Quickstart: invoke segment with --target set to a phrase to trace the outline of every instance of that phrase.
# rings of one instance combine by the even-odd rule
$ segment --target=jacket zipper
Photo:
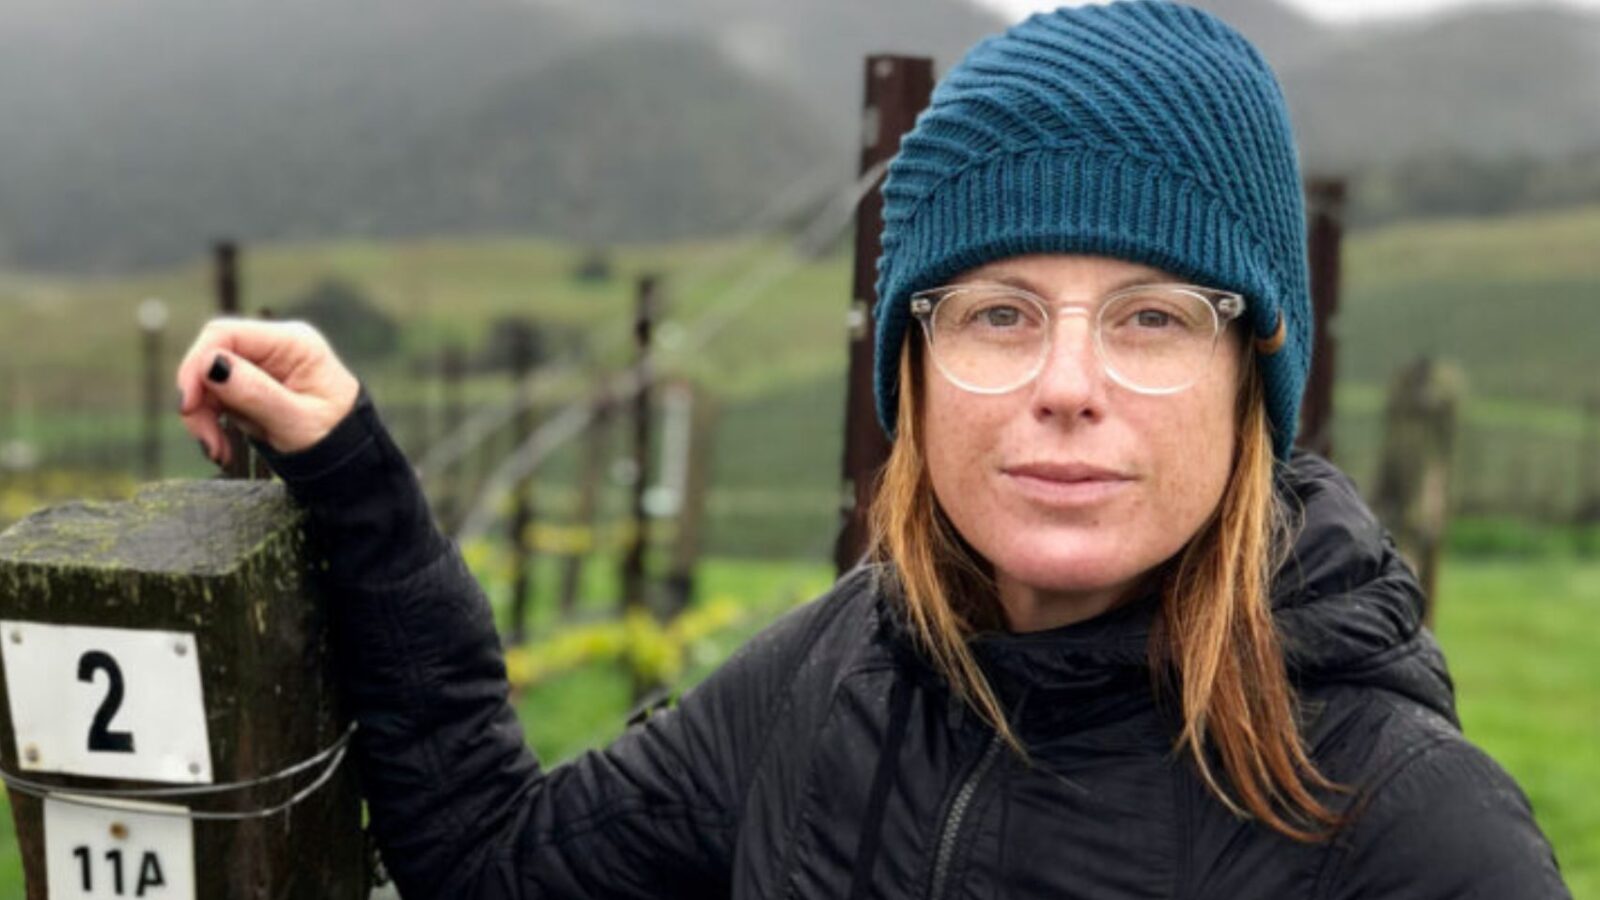
[[[943,897],[951,863],[962,821],[980,782],[994,763],[1001,748],[1002,740],[997,733],[990,742],[978,764],[958,790],[942,828],[936,852],[935,866],[929,900],[939,900]]]

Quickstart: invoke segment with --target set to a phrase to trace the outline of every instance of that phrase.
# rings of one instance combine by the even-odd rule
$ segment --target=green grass
[[[1600,898],[1600,747],[1600,594],[1600,564],[1550,560],[1534,564],[1514,562],[1453,563],[1443,568],[1435,626],[1457,684],[1459,710],[1466,735],[1501,763],[1527,792],[1541,826],[1552,841],[1575,898]]]

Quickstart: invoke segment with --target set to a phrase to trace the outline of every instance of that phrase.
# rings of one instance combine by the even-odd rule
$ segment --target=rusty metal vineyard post
[[[857,209],[855,250],[851,302],[848,312],[849,338],[849,361],[840,503],[840,529],[833,554],[837,574],[854,566],[865,553],[868,540],[868,512],[878,474],[889,453],[889,445],[876,420],[873,389],[876,261],[881,252],[882,200],[877,185],[864,193]],[[927,106],[933,89],[933,62],[930,58],[874,54],[866,59],[862,144],[859,169],[863,175],[886,163],[897,152],[902,136],[911,129],[919,112]]]

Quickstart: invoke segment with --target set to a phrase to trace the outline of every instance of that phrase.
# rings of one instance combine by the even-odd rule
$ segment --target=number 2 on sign
[[[88,750],[92,752],[113,752],[130,753],[134,751],[133,735],[125,731],[110,731],[109,727],[124,699],[124,682],[121,669],[113,656],[101,650],[90,650],[81,655],[78,666],[78,681],[93,683],[95,671],[105,671],[109,681],[107,693],[93,719],[88,737]]]
[[[139,875],[133,897],[145,897],[148,889],[166,886],[159,856],[148,851],[143,854],[139,869]],[[127,896],[124,887],[123,853],[115,849],[104,852],[104,856],[112,879],[113,896]],[[94,895],[91,849],[87,845],[73,848],[73,855],[79,862],[82,879],[82,888],[85,895]]]

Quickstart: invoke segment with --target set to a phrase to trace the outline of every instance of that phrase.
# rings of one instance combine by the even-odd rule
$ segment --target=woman
[[[1139,0],[1041,14],[977,46],[942,83],[889,170],[878,307],[878,410],[895,443],[874,509],[875,559],[761,633],[678,705],[568,765],[544,772],[521,739],[489,610],[454,546],[434,529],[412,473],[356,380],[314,331],[299,325],[219,320],[204,330],[178,370],[185,422],[211,452],[224,455],[216,415],[237,417],[303,505],[325,554],[345,692],[358,723],[357,758],[375,832],[401,892],[410,897],[1262,897],[1566,897],[1554,859],[1515,783],[1461,735],[1442,655],[1420,621],[1419,587],[1347,480],[1320,458],[1290,452],[1310,350],[1299,176],[1279,87],[1254,49],[1215,17],[1177,4]]]

